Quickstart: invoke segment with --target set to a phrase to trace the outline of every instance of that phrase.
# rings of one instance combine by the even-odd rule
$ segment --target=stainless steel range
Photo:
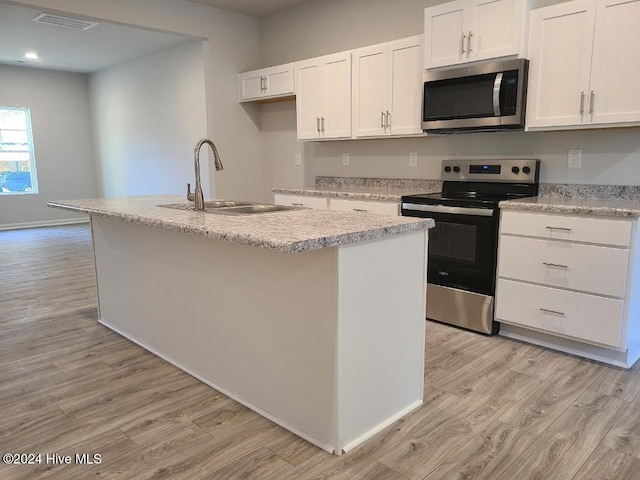
[[[442,162],[441,177],[444,181],[442,191],[437,193],[402,196],[402,215],[407,216],[433,218],[437,224],[429,233],[427,302],[427,318],[487,334],[496,334],[500,325],[493,320],[499,217],[498,203],[502,200],[538,195],[539,160],[519,159],[515,160],[446,160]]]

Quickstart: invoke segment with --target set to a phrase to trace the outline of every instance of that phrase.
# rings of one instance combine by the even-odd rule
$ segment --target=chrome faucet
[[[196,144],[194,152],[195,179],[196,185],[194,194],[190,190],[190,183],[187,183],[187,197],[188,201],[194,201],[194,210],[204,210],[204,197],[201,185],[200,166],[200,150],[203,144],[208,144],[213,151],[215,168],[218,171],[222,170],[223,166],[216,147],[212,141],[205,138],[202,139]]]

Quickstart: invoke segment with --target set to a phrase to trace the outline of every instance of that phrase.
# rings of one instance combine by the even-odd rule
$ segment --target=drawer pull
[[[546,229],[553,230],[558,230],[568,232],[572,231],[571,230],[571,228],[563,227],[546,226]]]
[[[368,212],[368,210],[364,209],[353,208],[353,211],[358,212],[364,212],[364,213]]]
[[[302,203],[293,203],[292,201],[291,205],[294,206],[304,206],[304,204]]]
[[[565,316],[566,315],[562,312],[541,308],[539,310],[544,313],[548,313],[561,316]]]
[[[559,268],[568,269],[568,265],[556,264],[554,263],[542,262],[544,266]]]

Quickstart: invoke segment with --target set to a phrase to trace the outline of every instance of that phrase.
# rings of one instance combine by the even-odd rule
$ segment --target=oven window
[[[436,222],[435,227],[429,231],[429,256],[437,257],[441,259],[472,265],[476,264],[477,226],[473,225],[442,222]]]

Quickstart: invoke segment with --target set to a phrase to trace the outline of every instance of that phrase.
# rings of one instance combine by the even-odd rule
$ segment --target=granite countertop
[[[234,216],[159,207],[160,204],[185,203],[184,197],[171,195],[157,196],[86,199],[47,202],[50,207],[113,218],[128,222],[231,242],[270,249],[286,253],[298,253],[382,238],[433,227],[435,222],[431,219],[421,219],[410,217],[396,217],[359,213],[304,209]]]
[[[322,197],[341,198],[395,202],[400,202],[402,196],[417,193],[428,193],[423,189],[417,190],[413,190],[405,188],[378,188],[342,186],[327,187],[319,186],[312,186],[308,187],[289,187],[273,188],[271,192],[275,193]]]
[[[516,210],[583,215],[627,217],[638,218],[640,215],[640,201],[629,199],[595,198],[591,197],[566,197],[542,195],[536,197],[525,198],[514,200],[502,201],[498,204],[502,210]]]
[[[384,178],[317,177],[316,185],[300,187],[280,187],[271,189],[273,193],[290,194],[308,196],[357,199],[396,202],[400,202],[403,195],[423,193],[432,193],[441,191],[442,181],[436,180],[388,179]]]

